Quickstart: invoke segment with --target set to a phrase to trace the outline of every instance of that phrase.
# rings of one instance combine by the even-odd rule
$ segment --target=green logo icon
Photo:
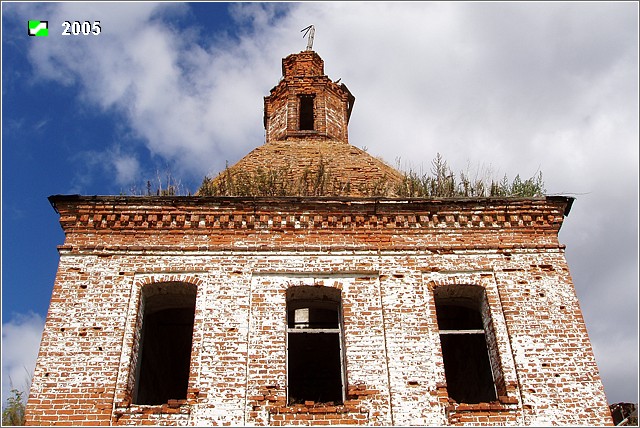
[[[28,36],[44,37],[48,36],[48,21],[30,20],[28,22]]]

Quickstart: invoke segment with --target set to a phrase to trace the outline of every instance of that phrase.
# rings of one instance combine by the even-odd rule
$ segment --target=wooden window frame
[[[336,305],[335,310],[337,314],[337,327],[331,328],[320,328],[292,326],[287,321],[286,334],[286,360],[287,382],[286,392],[287,394],[287,404],[291,406],[291,396],[290,391],[291,379],[290,381],[291,371],[289,366],[290,354],[290,343],[289,335],[308,334],[336,334],[338,339],[338,347],[340,367],[340,387],[342,404],[346,399],[346,392],[347,388],[346,377],[346,368],[344,332],[344,328],[342,310],[342,296],[339,290],[329,288],[326,290],[336,290],[329,293],[337,294],[339,300],[329,300]],[[287,318],[289,315],[289,311],[299,309],[290,307],[292,302],[299,302],[304,301],[310,305],[302,307],[314,308],[313,302],[323,304],[322,300],[310,298],[300,299],[293,299],[287,298]],[[318,290],[318,287],[308,286],[295,287],[301,290],[304,288]],[[321,306],[314,306],[317,308]]]

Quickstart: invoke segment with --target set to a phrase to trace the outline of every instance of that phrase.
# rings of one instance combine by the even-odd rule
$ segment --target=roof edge
[[[134,196],[112,195],[85,195],[73,194],[69,195],[58,194],[47,197],[55,212],[59,212],[57,207],[58,203],[110,203],[147,202],[161,204],[183,204],[187,202],[194,203],[198,205],[217,202],[222,203],[312,203],[316,202],[323,203],[354,203],[365,204],[370,203],[393,204],[407,204],[432,203],[436,204],[447,203],[514,203],[532,201],[546,201],[554,203],[562,203],[566,204],[563,212],[566,217],[569,213],[576,197],[558,195],[535,197],[450,197],[416,198],[367,197],[329,196],[261,196],[257,197],[247,196]]]

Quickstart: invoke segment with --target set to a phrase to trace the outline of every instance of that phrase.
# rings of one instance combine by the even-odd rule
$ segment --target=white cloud
[[[73,194],[80,193],[82,189],[92,184],[98,170],[103,172],[105,176],[113,177],[113,182],[125,191],[129,191],[131,186],[137,186],[143,173],[143,169],[135,154],[124,149],[117,143],[101,151],[93,150],[87,150],[77,153],[74,158],[78,167],[74,174],[74,180],[71,188],[67,191]]]
[[[120,155],[111,160],[114,164],[116,171],[116,181],[120,184],[124,185],[134,183],[137,177],[140,168],[138,160],[131,156],[124,155]]]
[[[178,162],[183,171],[197,177],[223,168],[226,160],[233,162],[263,142],[262,99],[280,78],[280,59],[307,46],[299,31],[311,23],[317,27],[314,48],[324,59],[326,74],[347,84],[357,98],[350,126],[350,142],[391,163],[397,158],[411,160],[410,167],[427,169],[436,152],[442,154],[455,171],[464,170],[468,163],[489,166],[498,174],[530,176],[541,169],[549,193],[573,193],[579,196],[561,232],[561,240],[569,246],[570,267],[583,303],[585,317],[595,343],[602,343],[616,330],[635,340],[625,341],[624,353],[637,356],[637,321],[629,326],[629,317],[621,318],[615,302],[603,307],[595,297],[602,288],[624,300],[637,301],[638,105],[638,5],[630,2],[592,3],[320,2],[276,4],[238,3],[231,6],[241,32],[237,39],[213,36],[206,45],[196,45],[193,33],[162,24],[167,15],[188,14],[188,4],[106,3],[45,4],[52,21],[75,16],[100,19],[107,30],[98,38],[50,39],[47,45],[35,44],[30,54],[39,77],[70,85],[79,83],[84,100],[105,109],[122,111],[132,131],[145,140],[150,153]],[[134,159],[113,162],[123,178],[135,169]],[[595,354],[606,374],[610,359]],[[619,396],[609,392],[609,400],[629,400],[627,391]],[[609,391],[616,390],[616,379],[604,379]],[[609,266],[615,266],[617,282],[608,279]]]
[[[15,388],[26,393],[22,395],[27,398],[31,377],[34,372],[37,355],[44,325],[44,321],[40,315],[33,313],[15,315],[10,322],[2,324],[2,399],[3,405],[9,395],[10,389]]]

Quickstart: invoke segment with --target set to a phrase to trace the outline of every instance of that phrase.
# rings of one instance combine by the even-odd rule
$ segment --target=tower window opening
[[[456,286],[457,290],[452,287],[442,287],[436,291],[436,311],[442,351],[448,395],[458,403],[467,403],[471,404],[495,401],[497,397],[493,371],[486,335],[487,331],[481,310],[484,294],[484,288],[473,286]]]
[[[186,399],[187,395],[195,311],[196,288],[193,284],[176,283],[147,285],[143,289],[141,300],[142,323],[138,338],[138,353],[136,357],[135,384],[132,396],[134,404],[149,405],[163,404],[172,399]]]
[[[298,286],[287,289],[287,349],[288,401],[289,405],[309,401],[325,403],[343,404],[345,396],[343,338],[341,311],[340,290],[324,287]]]
[[[299,100],[299,130],[314,130],[314,95],[300,95]]]

